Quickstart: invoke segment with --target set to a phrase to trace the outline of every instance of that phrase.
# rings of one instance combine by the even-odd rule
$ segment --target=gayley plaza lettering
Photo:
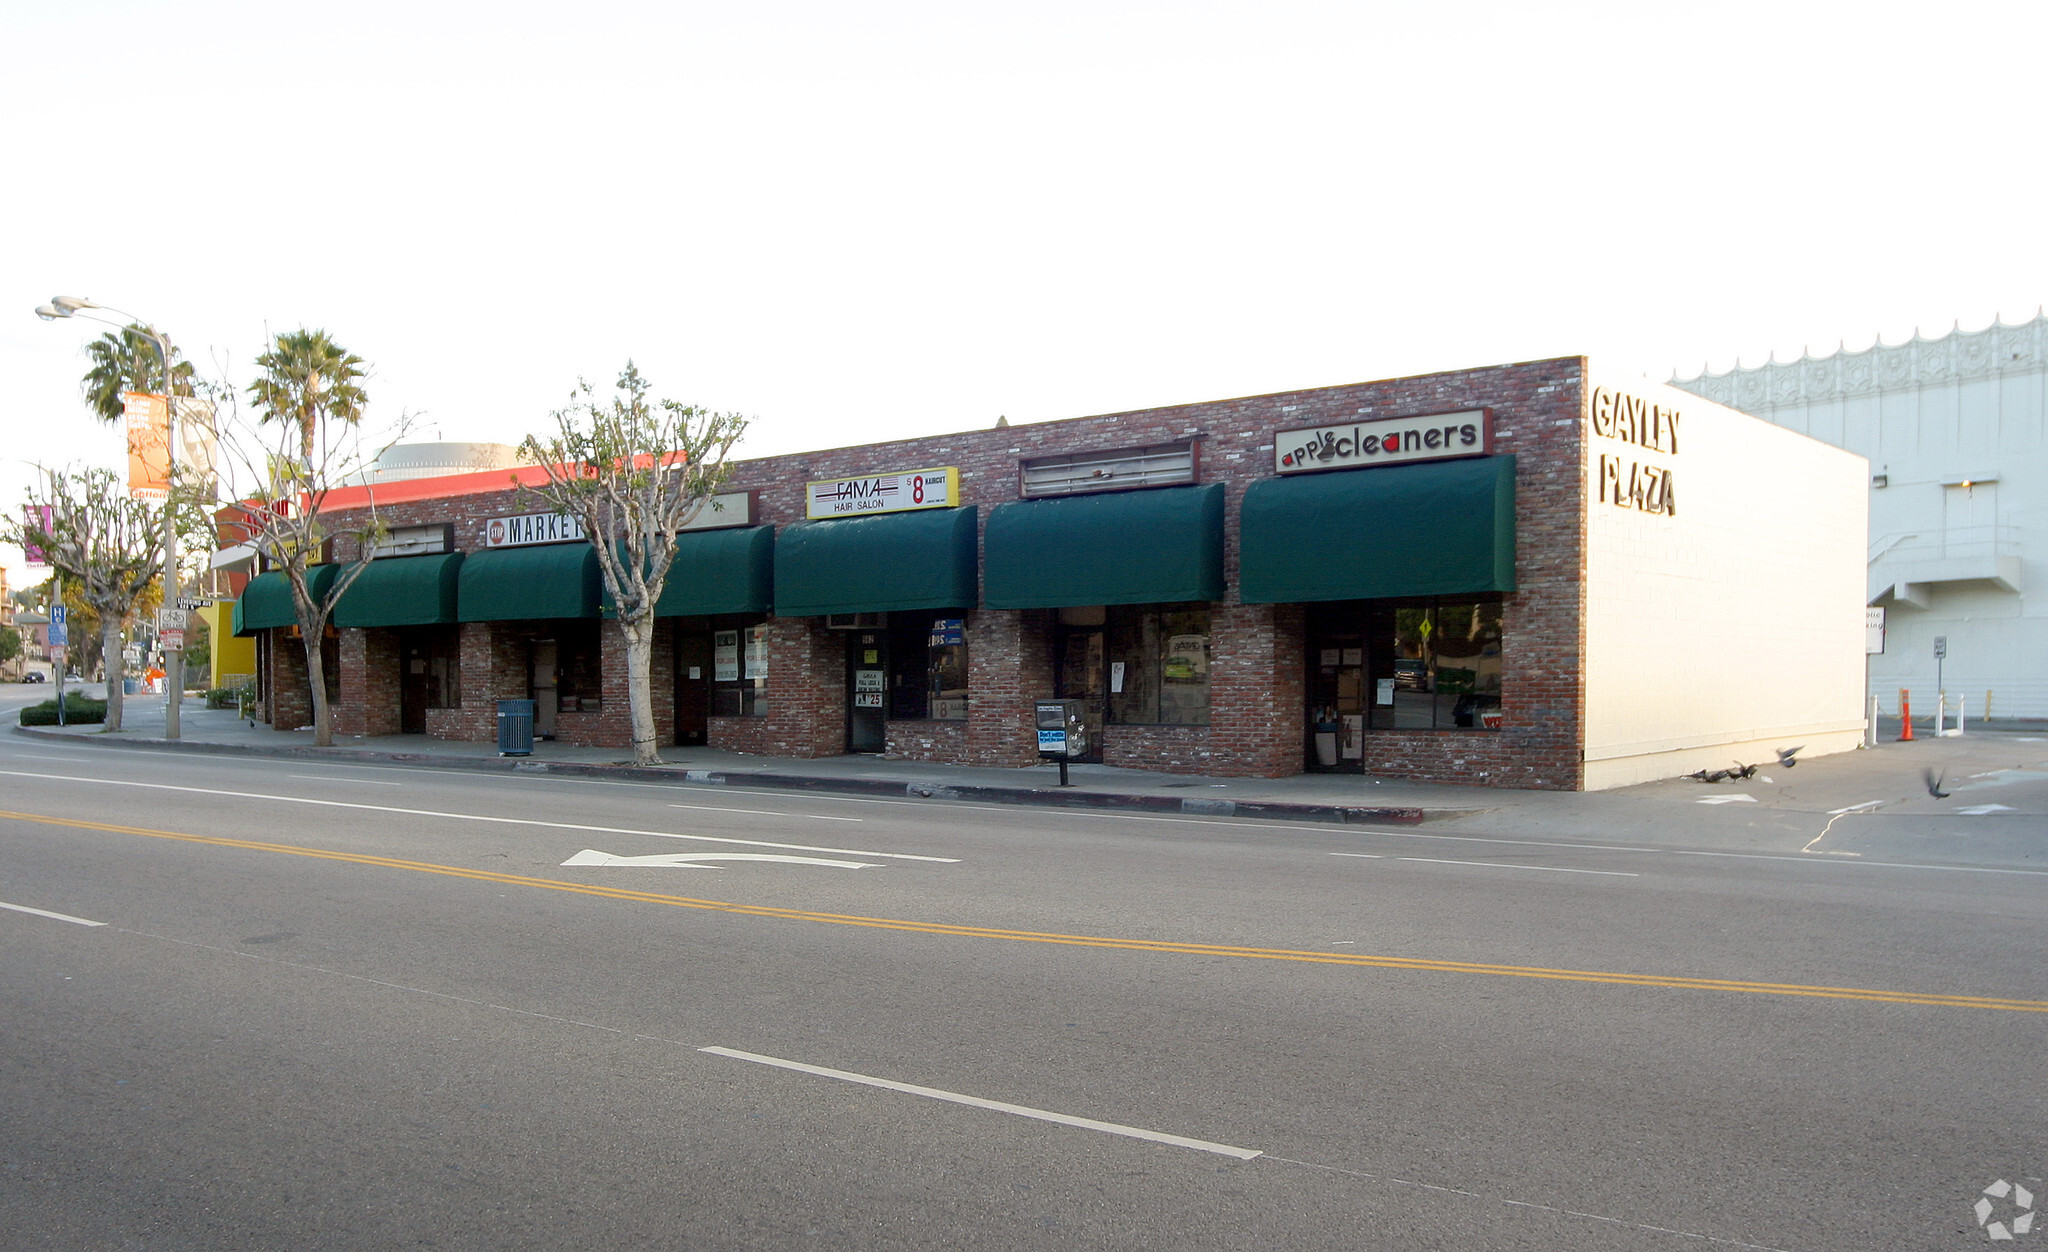
[[[1680,411],[1652,403],[1643,398],[1597,386],[1590,396],[1590,427],[1595,436],[1628,444],[1650,451],[1675,456],[1678,451]],[[1675,490],[1671,468],[1630,456],[1600,452],[1594,462],[1598,502],[1620,508],[1667,516],[1675,515]]]
[[[1375,419],[1353,423],[1275,432],[1276,473],[1285,474],[1312,470],[1361,467],[1370,465],[1484,455],[1492,450],[1492,426],[1490,410],[1473,410],[1426,415]]]

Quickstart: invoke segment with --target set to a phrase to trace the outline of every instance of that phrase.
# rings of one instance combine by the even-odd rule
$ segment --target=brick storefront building
[[[1852,746],[1860,716],[1861,540],[1837,541],[1838,514],[1862,494],[1861,461],[1641,379],[1607,386],[1582,357],[1533,362],[735,462],[721,509],[686,536],[660,610],[652,684],[661,741],[799,758],[863,751],[947,763],[1021,767],[1038,759],[1032,702],[1057,695],[1084,702],[1090,760],[1180,772],[1273,777],[1317,769],[1498,786],[1576,788],[1679,773],[1796,734],[1812,753]],[[529,517],[538,506],[499,471],[337,492],[330,508],[378,507],[394,542],[341,602],[328,646],[338,734],[493,738],[498,699],[537,698],[541,730],[571,744],[629,744],[622,632],[605,618],[588,543]],[[268,576],[250,588],[237,629],[259,636],[263,717],[282,730],[309,720],[303,656]],[[1734,556],[1788,526],[1816,535],[1791,554]],[[1759,672],[1790,647],[1781,674]]]

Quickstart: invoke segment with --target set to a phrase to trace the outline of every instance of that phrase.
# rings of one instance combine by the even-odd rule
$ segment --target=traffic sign
[[[51,607],[49,614],[50,620],[48,626],[47,641],[51,647],[62,647],[68,644],[68,608],[60,604]]]
[[[1866,607],[1866,655],[1877,655],[1885,652],[1886,609],[1881,606]]]
[[[1948,641],[1945,635],[1934,636],[1933,648],[1936,659],[1942,659],[1946,657],[1948,650]]]
[[[197,611],[216,603],[214,599],[206,597],[194,597],[192,598],[181,598],[176,602],[179,609],[187,611]]]
[[[188,611],[183,608],[168,608],[160,610],[158,617],[158,625],[160,632],[182,632],[188,624]]]

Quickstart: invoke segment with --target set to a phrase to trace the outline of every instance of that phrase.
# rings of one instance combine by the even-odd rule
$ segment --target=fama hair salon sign
[[[577,518],[554,513],[539,513],[489,519],[485,526],[485,543],[488,548],[494,548],[559,543],[586,540],[586,532]]]
[[[1351,423],[1275,432],[1276,472],[1281,474],[1484,455],[1492,451],[1492,419],[1490,411],[1482,409],[1414,416],[1373,419]]]

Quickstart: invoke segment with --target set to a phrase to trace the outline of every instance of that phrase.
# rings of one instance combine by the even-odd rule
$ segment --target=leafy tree
[[[725,459],[749,422],[738,414],[719,414],[669,399],[649,400],[650,385],[629,359],[616,384],[616,396],[601,404],[588,383],[579,381],[569,406],[553,413],[557,433],[546,441],[529,435],[522,450],[545,469],[546,482],[526,489],[559,514],[578,519],[594,549],[626,640],[629,706],[635,759],[637,764],[659,764],[651,697],[651,662],[655,605],[662,595],[680,531],[704,506],[727,477]]]
[[[7,539],[40,547],[53,568],[63,577],[68,600],[72,593],[98,619],[108,692],[106,730],[119,731],[123,720],[121,629],[158,598],[162,529],[169,511],[128,497],[124,482],[110,469],[90,468],[82,470],[43,471],[44,484],[29,491],[25,513],[37,516],[38,506],[51,506],[49,529],[24,521],[9,524]]]
[[[123,392],[148,392],[165,395],[163,364],[154,343],[142,334],[140,326],[132,326],[117,332],[108,332],[88,344],[85,350],[91,364],[81,383],[84,400],[95,415],[109,424],[121,421],[124,414]],[[189,397],[196,395],[194,367],[172,348],[170,354],[171,394]]]
[[[15,661],[23,655],[24,648],[19,629],[0,629],[0,664]]]
[[[362,359],[337,345],[325,330],[302,330],[276,335],[271,348],[256,359],[257,366],[264,371],[247,390],[258,411],[259,421],[287,424],[299,432],[301,460],[309,464],[315,459],[316,441],[322,430],[336,423],[352,427],[361,420],[368,396],[356,382],[365,376]]]

